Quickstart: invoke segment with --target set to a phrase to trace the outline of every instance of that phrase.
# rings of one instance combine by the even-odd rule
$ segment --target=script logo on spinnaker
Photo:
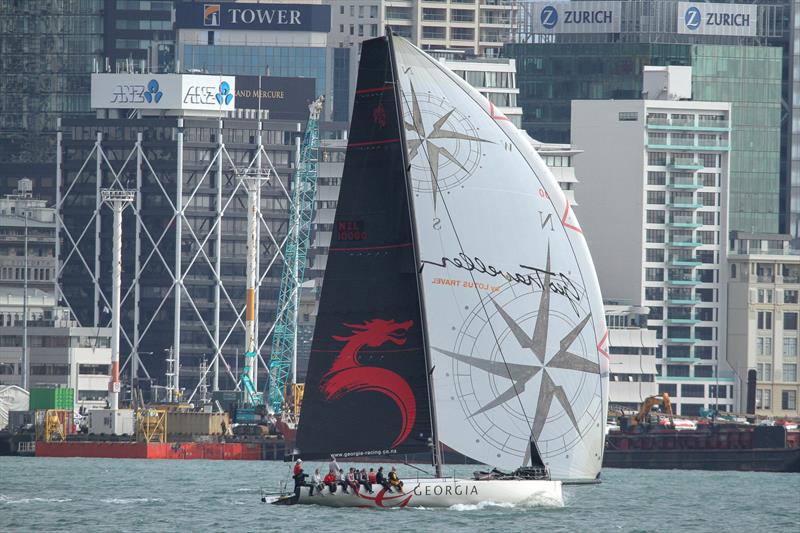
[[[702,19],[700,11],[697,7],[691,7],[686,10],[684,17],[684,22],[687,29],[691,30],[695,30],[699,28]]]
[[[543,27],[547,29],[551,29],[555,27],[558,21],[558,12],[556,8],[552,5],[548,5],[543,8],[540,14],[540,19]]]

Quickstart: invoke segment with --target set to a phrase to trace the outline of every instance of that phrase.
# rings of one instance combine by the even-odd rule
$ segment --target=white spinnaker
[[[540,455],[555,479],[581,480],[594,479],[601,469],[608,386],[607,334],[597,278],[584,237],[565,197],[550,171],[519,130],[472,87],[404,39],[393,38],[413,193],[413,205],[422,271],[421,279],[428,338],[434,367],[433,384],[440,442],[468,456],[498,468],[512,469],[529,464],[529,441],[533,436]]]

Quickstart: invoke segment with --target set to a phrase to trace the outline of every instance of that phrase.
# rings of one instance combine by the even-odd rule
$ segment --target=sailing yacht
[[[313,493],[305,486],[275,503],[314,503],[333,506],[430,507],[486,502],[525,504],[561,504],[561,483],[595,481],[601,469],[608,390],[607,332],[597,278],[581,228],[556,180],[519,130],[484,97],[436,60],[387,29],[388,36],[363,42],[348,148],[314,336],[295,453],[304,459],[402,460],[408,454],[430,453],[437,476],[431,479],[407,481],[402,492]],[[474,479],[443,478],[441,455],[443,445],[492,468]]]

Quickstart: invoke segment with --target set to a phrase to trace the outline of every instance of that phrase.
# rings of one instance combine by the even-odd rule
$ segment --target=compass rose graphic
[[[413,163],[421,153],[424,164],[430,171],[430,189],[432,193],[434,210],[436,209],[437,197],[442,192],[442,168],[451,163],[457,167],[455,171],[465,178],[469,176],[477,165],[479,143],[492,143],[492,141],[456,129],[474,132],[475,129],[464,116],[448,104],[451,109],[442,115],[446,102],[429,95],[418,96],[411,82],[412,115],[404,120],[405,130],[414,134],[418,138],[407,140],[409,162]],[[430,129],[426,128],[423,117],[438,116]],[[459,154],[459,147],[464,153]],[[467,146],[462,146],[460,140]],[[448,177],[453,177],[452,172]]]
[[[530,337],[516,320],[509,315],[496,301],[492,300],[494,306],[507,325],[520,348],[531,352],[534,356],[532,364],[509,363],[464,355],[453,351],[432,347],[437,351],[469,366],[511,381],[511,385],[493,399],[469,415],[468,419],[515,400],[523,392],[534,377],[541,374],[541,382],[524,462],[528,464],[531,454],[531,442],[536,442],[541,435],[553,402],[558,402],[576,431],[581,435],[581,430],[564,387],[557,383],[557,372],[550,372],[554,369],[562,369],[596,375],[600,373],[600,365],[569,351],[591,318],[588,314],[560,339],[558,350],[548,358],[547,344],[549,331],[550,305],[550,251],[548,245],[546,271],[543,277],[543,287],[533,333]]]

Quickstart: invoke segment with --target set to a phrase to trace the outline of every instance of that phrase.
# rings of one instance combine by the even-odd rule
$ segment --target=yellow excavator
[[[656,406],[661,406],[664,412],[670,420],[670,423],[674,425],[674,417],[669,395],[666,391],[665,393],[648,397],[643,401],[637,414],[634,419],[631,420],[632,425],[640,424],[644,424],[647,422],[649,414],[652,408]]]

